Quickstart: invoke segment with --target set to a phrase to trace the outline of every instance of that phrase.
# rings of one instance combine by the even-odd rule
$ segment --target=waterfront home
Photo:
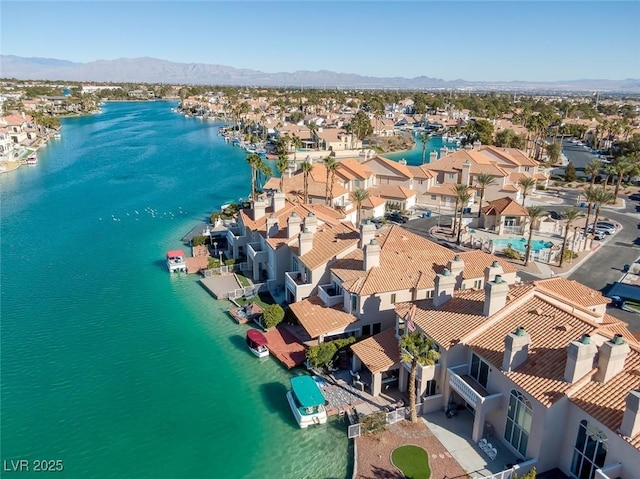
[[[447,268],[451,273],[452,285],[459,289],[480,288],[486,280],[485,268],[495,264],[494,273],[498,270],[509,284],[515,283],[517,270],[512,264],[479,250],[456,254],[451,250],[412,233],[397,225],[379,230],[372,224],[365,223],[360,226],[360,235],[357,248],[327,266],[328,273],[317,287],[317,298],[309,298],[290,306],[292,311],[310,338],[321,342],[335,336],[350,334],[358,336],[371,336],[395,325],[395,307],[397,303],[434,297],[435,291],[435,277]],[[325,319],[332,309],[350,317],[338,317],[339,325]]]
[[[9,131],[9,129],[5,127],[6,128],[0,128],[0,161],[10,161],[13,157],[14,143],[11,138]]]
[[[467,433],[476,442],[487,436],[489,441],[499,441],[520,459],[535,459],[538,472],[558,468],[571,477],[593,478],[597,469],[602,470],[594,477],[630,479],[637,476],[640,460],[640,346],[622,322],[606,313],[608,299],[580,283],[562,278],[553,278],[526,284],[509,284],[497,269],[488,268],[483,288],[455,289],[453,275],[440,272],[436,277],[433,298],[396,304],[396,340],[411,330],[422,333],[436,343],[441,356],[436,366],[417,367],[417,393],[422,413],[440,410],[473,411],[473,425]],[[373,391],[379,391],[382,384],[381,371],[398,367],[400,390],[407,390],[410,364],[395,365],[397,346],[382,337],[385,332],[367,341],[378,344],[378,350],[354,345],[355,365],[375,381]]]
[[[29,127],[29,124],[33,122],[33,117],[23,114],[15,114],[6,115],[0,118],[0,127],[4,127],[8,130],[8,134],[11,140],[15,144],[21,144],[26,145],[30,139],[27,131]]]
[[[505,234],[524,235],[530,226],[528,210],[512,198],[506,196],[487,203],[481,210],[481,216],[480,220],[482,227],[494,231],[499,237]]]
[[[311,137],[314,144],[319,150],[334,151],[341,151],[353,149],[362,149],[362,141],[358,139],[352,133],[347,133],[343,130],[336,128],[318,128],[311,133]]]

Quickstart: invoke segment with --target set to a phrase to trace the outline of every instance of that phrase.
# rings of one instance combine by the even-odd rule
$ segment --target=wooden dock
[[[306,359],[306,351],[307,347],[302,343],[290,332],[285,328],[280,326],[264,333],[267,338],[268,342],[267,346],[271,354],[289,369],[302,365]]]

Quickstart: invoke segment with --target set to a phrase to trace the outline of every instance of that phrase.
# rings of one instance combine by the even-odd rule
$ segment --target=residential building
[[[517,457],[536,460],[539,473],[555,468],[574,478],[634,478],[640,466],[640,346],[622,322],[606,313],[607,298],[583,285],[560,277],[523,284],[508,284],[496,264],[486,269],[483,287],[453,290],[452,273],[442,270],[436,275],[434,297],[396,304],[396,340],[412,329],[435,341],[441,356],[436,366],[417,367],[417,393],[422,412],[465,407],[474,413],[473,429],[467,432],[475,442],[489,434],[492,441],[500,441]],[[385,331],[352,347],[355,354],[354,365],[372,378],[372,391],[380,391],[383,376],[397,375],[400,389],[406,391],[410,365],[399,361],[391,333]]]

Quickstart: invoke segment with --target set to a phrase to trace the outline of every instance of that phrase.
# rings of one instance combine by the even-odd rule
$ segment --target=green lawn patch
[[[391,459],[393,464],[402,472],[407,479],[429,479],[431,475],[428,453],[422,448],[414,445],[405,445],[397,448],[392,451]]]
[[[235,299],[235,301],[239,306],[243,306],[247,304],[255,302],[259,305],[264,309],[264,307],[271,304],[275,304],[277,302],[273,298],[269,292],[264,292],[258,294],[258,295],[248,299],[244,298],[245,297]]]
[[[241,273],[235,273],[237,278],[243,287],[247,287],[251,285],[251,283],[248,278]]]

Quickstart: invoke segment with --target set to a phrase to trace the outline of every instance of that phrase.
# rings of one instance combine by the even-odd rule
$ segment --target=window
[[[571,471],[572,477],[579,479],[593,479],[596,470],[604,465],[605,460],[608,448],[607,436],[593,425],[589,424],[586,420],[582,420],[580,423],[575,443]]]
[[[434,201],[438,200],[437,199],[437,195],[432,194],[431,196],[431,200]]]
[[[530,171],[530,167],[527,166],[524,168],[525,172],[529,172]]]
[[[357,309],[358,297],[356,294],[352,294],[351,297],[351,313],[353,314]]]
[[[396,302],[396,293],[392,293],[391,296],[391,301],[390,299],[391,304],[395,304]]]
[[[437,394],[437,384],[435,378],[434,380],[430,380],[426,382],[426,387],[424,395],[426,397],[433,396]]]
[[[377,334],[381,332],[381,323],[374,323],[372,326],[372,333],[373,335]]]
[[[428,299],[432,299],[434,296],[434,290],[428,290],[426,293],[426,298]]]
[[[474,281],[474,288],[477,289],[481,289],[482,287],[482,280],[480,279]]]
[[[488,364],[475,354],[472,354],[472,358],[470,372],[470,376],[474,378],[479,384],[486,388],[488,380],[488,376],[490,368]]]
[[[532,409],[531,404],[521,392],[512,389],[510,396],[507,418],[504,438],[519,452],[524,456],[526,455],[527,444],[532,422]]]
[[[362,335],[365,336],[370,336],[371,334],[371,325],[363,325],[362,328]]]
[[[449,179],[454,179],[456,174],[454,173],[449,173],[448,176]]]

